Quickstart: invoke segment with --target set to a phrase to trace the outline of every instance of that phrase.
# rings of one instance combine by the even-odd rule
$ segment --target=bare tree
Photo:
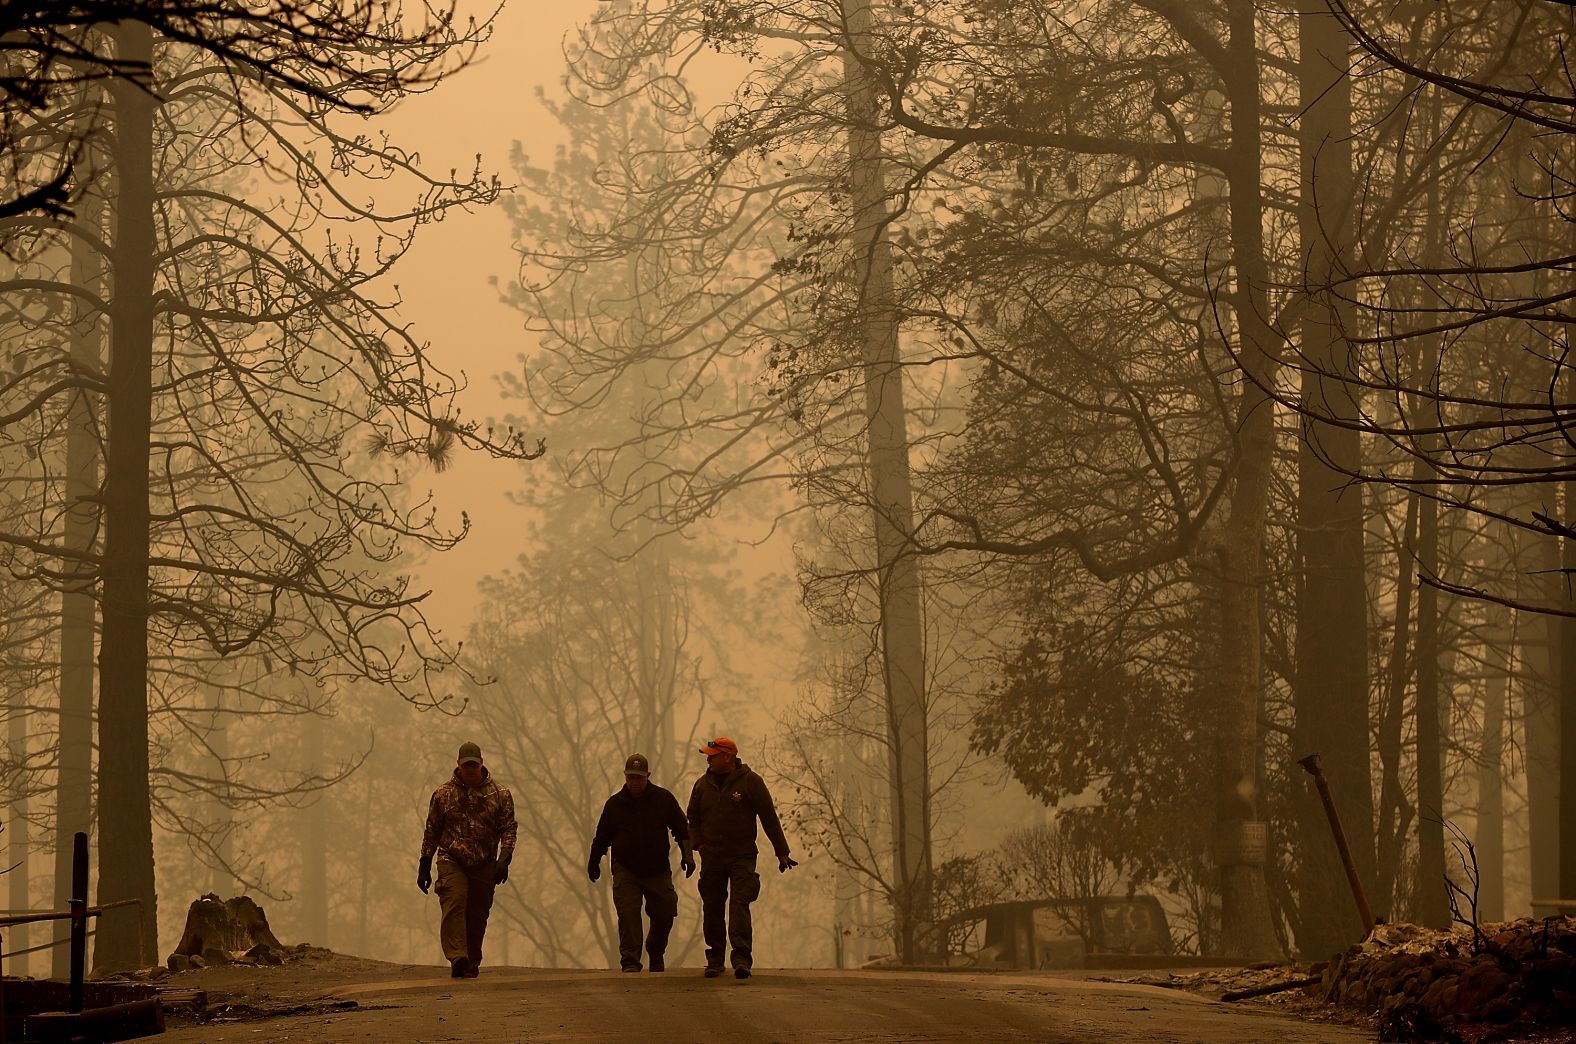
[[[270,53],[252,62],[161,36],[146,21],[118,27],[116,61],[148,70],[142,77],[113,77],[115,216],[107,252],[117,293],[107,304],[112,340],[108,372],[78,371],[65,353],[44,356],[0,390],[20,419],[79,387],[103,392],[108,411],[102,554],[20,532],[2,538],[16,553],[36,556],[29,575],[50,583],[52,560],[92,561],[105,607],[100,696],[100,792],[126,804],[103,818],[101,898],[140,898],[154,923],[149,779],[146,652],[150,621],[159,621],[171,646],[204,646],[222,655],[256,645],[319,681],[338,674],[371,677],[430,704],[430,673],[454,662],[426,627],[404,579],[383,574],[409,541],[442,548],[464,535],[464,525],[440,529],[430,510],[399,502],[400,460],[412,454],[439,465],[462,447],[523,459],[541,452],[460,417],[454,383],[370,289],[409,246],[417,226],[451,207],[486,204],[498,185],[481,174],[428,179],[398,146],[338,130],[335,114],[376,111],[431,83],[472,51],[486,27],[443,18],[406,27],[391,10],[373,4],[311,32],[254,41]],[[279,200],[241,198],[222,180],[226,169],[260,160],[287,174]],[[135,922],[128,916],[106,918],[96,953],[101,966],[150,961],[151,949],[135,954]],[[380,181],[411,201],[369,206],[350,196]],[[381,241],[336,238],[328,224],[343,219],[375,230]],[[67,298],[87,292],[66,282],[20,281]]]
[[[534,894],[502,896],[498,913],[528,940],[537,959],[552,965],[597,966],[617,960],[617,935],[609,892],[585,880],[585,857],[603,802],[620,784],[625,757],[638,751],[648,756],[653,781],[687,800],[681,785],[707,701],[690,632],[689,599],[673,570],[648,558],[623,567],[592,547],[581,551],[559,546],[537,556],[529,572],[492,579],[483,588],[487,606],[467,646],[478,670],[493,680],[472,707],[484,747],[518,793],[531,795],[516,805],[521,837],[513,879],[536,886]],[[696,945],[694,932],[675,940],[679,960]]]
[[[78,98],[84,85],[116,80],[149,84],[151,58],[118,52],[102,28],[131,20],[148,25],[155,34],[235,69],[245,79],[261,78],[303,95],[327,98],[349,85],[364,97],[342,94],[337,104],[348,111],[371,112],[392,78],[388,69],[346,58],[358,50],[368,54],[389,43],[443,46],[442,37],[456,10],[451,6],[420,28],[397,25],[382,0],[275,0],[243,5],[223,0],[15,0],[0,15],[0,162],[7,166],[15,190],[0,200],[0,218],[21,215],[68,216],[85,187],[93,182],[82,161],[90,132],[80,124],[58,118],[60,97]],[[413,85],[435,74],[406,67],[392,77]],[[328,86],[320,75],[327,71],[336,82]]]
[[[1379,450],[1359,465],[1336,465],[1354,480],[1403,487],[1418,498],[1419,666],[1421,803],[1441,801],[1443,770],[1435,753],[1433,658],[1425,646],[1449,595],[1496,600],[1524,609],[1571,616],[1568,600],[1537,593],[1503,575],[1453,578],[1434,555],[1435,533],[1459,516],[1494,518],[1570,547],[1565,480],[1569,308],[1558,276],[1569,253],[1568,216],[1570,79],[1559,55],[1572,30],[1565,4],[1529,2],[1505,11],[1482,5],[1455,10],[1448,20],[1427,6],[1407,7],[1399,19],[1368,4],[1336,1],[1329,6],[1362,57],[1365,76],[1394,83],[1407,122],[1382,128],[1396,143],[1394,163],[1365,173],[1368,186],[1422,179],[1419,191],[1363,191],[1359,196],[1386,202],[1357,212],[1351,260],[1313,290],[1341,303],[1355,318],[1345,333],[1347,362],[1335,369],[1319,359],[1297,360],[1326,383],[1342,383],[1367,405],[1345,417],[1306,397],[1286,403],[1318,422],[1360,432]],[[1437,814],[1423,830],[1424,884],[1442,881],[1445,844]],[[1518,506],[1481,494],[1501,487],[1527,487]],[[1437,920],[1446,918],[1441,883],[1427,905]],[[1481,214],[1470,228],[1448,221],[1448,214]]]

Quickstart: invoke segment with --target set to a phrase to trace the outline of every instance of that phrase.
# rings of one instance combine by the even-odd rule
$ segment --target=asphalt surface
[[[671,969],[664,974],[603,972],[525,972],[489,968],[478,979],[408,978],[332,984],[311,1001],[308,1012],[259,1020],[175,1025],[158,1040],[172,1044],[256,1041],[511,1044],[515,1042],[603,1042],[669,1044],[680,1042],[836,1042],[840,1043],[1024,1041],[1048,1044],[1209,1042],[1213,1044],[1300,1044],[1371,1041],[1374,1036],[1354,1028],[1303,1021],[1254,1003],[1227,1004],[1165,988],[1026,975],[846,971],[761,970],[749,981],[703,978],[697,969]],[[333,1010],[353,1000],[354,1010]]]

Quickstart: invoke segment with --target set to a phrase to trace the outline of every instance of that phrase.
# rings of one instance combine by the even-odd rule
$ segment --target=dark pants
[[[750,905],[760,894],[760,878],[755,869],[756,854],[735,856],[702,857],[698,886],[703,908],[703,929],[708,967],[720,968],[723,964],[725,943],[731,947],[731,963],[734,968],[750,968],[752,964],[752,927]]]
[[[641,903],[644,899],[646,915],[649,919],[649,931],[645,937],[645,950],[654,964],[662,962],[678,906],[678,898],[672,882],[671,871],[649,876],[638,876],[617,861],[612,861],[614,903],[617,916],[621,967],[638,969],[641,965],[642,935]]]
[[[475,868],[465,868],[446,858],[439,858],[436,863],[437,877],[435,889],[440,901],[441,917],[440,936],[445,958],[451,961],[459,957],[467,957],[474,968],[482,961],[482,944],[495,890],[493,878],[495,864],[491,859]]]

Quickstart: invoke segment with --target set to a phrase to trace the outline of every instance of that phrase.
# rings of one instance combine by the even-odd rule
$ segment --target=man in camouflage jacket
[[[511,793],[492,778],[476,743],[468,742],[460,747],[454,775],[433,792],[422,843],[417,883],[423,894],[431,887],[434,856],[438,862],[436,888],[441,910],[440,937],[444,955],[450,961],[452,977],[477,977],[482,957],[482,943],[496,886],[506,882],[518,831]]]

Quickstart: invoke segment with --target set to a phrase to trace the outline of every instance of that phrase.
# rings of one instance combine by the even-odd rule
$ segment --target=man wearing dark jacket
[[[611,846],[614,900],[618,924],[621,969],[635,974],[641,970],[641,903],[643,898],[650,924],[645,943],[651,973],[665,971],[664,954],[677,909],[677,896],[672,882],[668,840],[669,832],[680,847],[682,867],[687,878],[696,870],[685,817],[672,793],[650,782],[649,766],[644,754],[631,754],[625,763],[625,786],[606,801],[592,842],[587,869],[591,882],[599,880],[601,857]]]
[[[698,886],[703,908],[703,932],[707,948],[706,978],[722,974],[725,942],[731,947],[731,962],[737,979],[749,979],[752,967],[752,929],[750,905],[760,894],[760,879],[757,870],[757,818],[771,841],[781,873],[796,866],[764,780],[738,760],[736,742],[720,736],[699,749],[707,756],[708,770],[693,786],[687,812],[691,839],[703,862]]]

